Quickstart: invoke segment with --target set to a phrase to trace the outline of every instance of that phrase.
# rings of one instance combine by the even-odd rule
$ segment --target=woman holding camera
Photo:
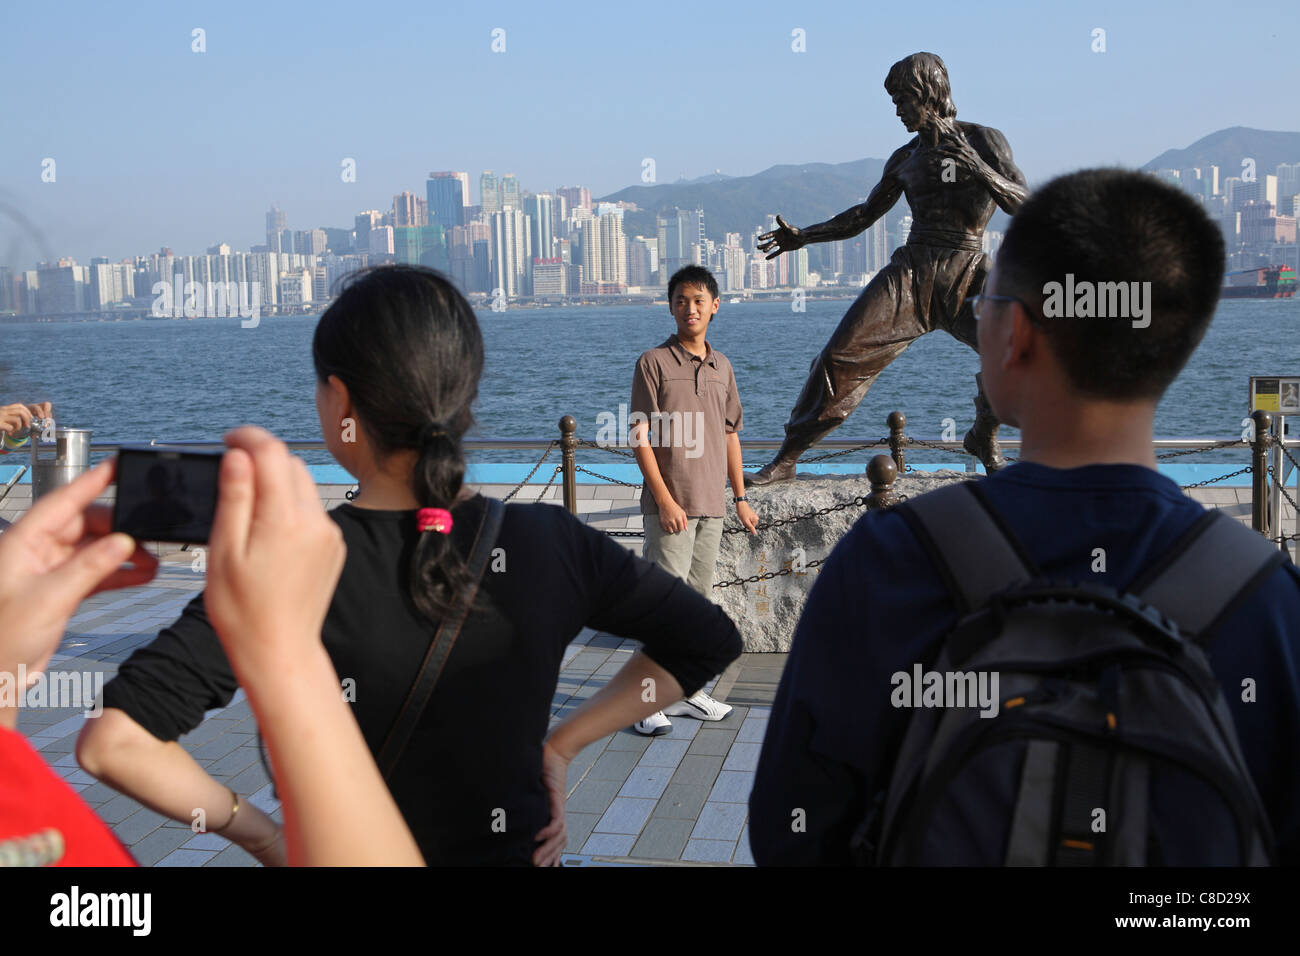
[[[558,865],[566,840],[564,824],[565,775],[570,760],[582,748],[694,692],[740,653],[740,637],[722,609],[554,505],[494,505],[465,487],[461,439],[469,428],[484,357],[479,327],[469,305],[443,276],[423,268],[395,266],[356,275],[322,317],[313,338],[317,409],[325,442],[333,457],[358,480],[359,495],[330,513],[347,542],[347,557],[321,635],[359,726],[427,863]],[[271,864],[284,860],[278,828],[265,814],[211,778],[175,741],[202,721],[205,711],[227,705],[238,686],[198,596],[175,623],[129,658],[103,692],[104,715],[87,723],[76,752],[84,769],[157,811],[188,824],[203,807],[210,827]],[[607,685],[547,735],[549,714],[565,648],[584,626],[641,641],[644,645]]]

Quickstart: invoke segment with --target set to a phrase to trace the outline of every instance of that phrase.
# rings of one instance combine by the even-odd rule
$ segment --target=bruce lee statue
[[[755,474],[745,476],[746,484],[761,485],[794,477],[797,460],[809,447],[839,425],[857,407],[878,375],[918,337],[939,327],[976,350],[978,333],[968,298],[980,294],[990,265],[982,250],[982,234],[996,206],[1013,215],[1027,195],[1025,178],[1015,165],[1006,138],[996,129],[956,120],[946,68],[939,56],[921,51],[893,64],[884,83],[902,123],[916,137],[889,156],[881,178],[865,202],[823,223],[798,229],[777,216],[778,229],[760,236],[759,249],[771,258],[811,243],[841,240],[861,233],[891,209],[903,194],[914,218],[906,244],[895,251],[889,264],[878,272],[849,309],[813,365],[785,429],[785,439],[775,458]],[[996,439],[999,423],[987,401],[977,373],[976,420],[962,443],[990,472],[1006,465]]]

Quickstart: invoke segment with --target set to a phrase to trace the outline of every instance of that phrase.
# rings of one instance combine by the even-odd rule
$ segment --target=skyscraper
[[[276,203],[266,215],[266,233],[268,250],[277,253],[281,251],[281,236],[287,226],[287,217]]]
[[[409,191],[405,191],[393,197],[392,217],[394,227],[418,227],[427,224],[427,209],[425,201]]]
[[[492,216],[502,209],[500,185],[496,177],[491,170],[484,170],[480,177],[480,202],[484,216],[490,221]]]
[[[553,257],[553,197],[547,193],[541,193],[529,197],[524,207],[531,220],[531,241],[534,258],[549,259]]]
[[[520,185],[516,176],[508,172],[501,180],[500,190],[501,200],[501,209],[508,206],[518,209],[523,209],[522,195]]]
[[[365,254],[370,252],[370,237],[371,231],[379,226],[383,215],[377,210],[366,210],[356,216],[354,222],[354,250],[359,253]]]
[[[564,198],[570,210],[581,207],[591,209],[592,203],[590,190],[585,187],[561,187],[556,190],[556,195]]]
[[[431,172],[426,183],[427,206],[429,214],[437,224],[446,229],[464,225],[464,209],[467,204],[463,192],[462,174],[451,172]]]
[[[509,207],[495,213],[492,218],[492,237],[491,241],[492,259],[492,290],[501,289],[507,298],[514,298],[523,294],[523,283],[528,243],[526,233],[527,226],[526,217],[521,209]]]

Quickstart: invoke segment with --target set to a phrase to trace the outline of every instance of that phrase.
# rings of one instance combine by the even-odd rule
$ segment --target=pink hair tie
[[[448,510],[439,508],[421,508],[417,513],[417,529],[422,532],[431,530],[445,534],[449,533],[453,525],[453,519],[451,514]]]

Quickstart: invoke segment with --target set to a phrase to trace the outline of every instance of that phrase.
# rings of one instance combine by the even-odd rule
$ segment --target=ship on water
[[[1297,279],[1295,270],[1288,266],[1279,265],[1229,272],[1225,274],[1220,298],[1291,298],[1296,291]]]

